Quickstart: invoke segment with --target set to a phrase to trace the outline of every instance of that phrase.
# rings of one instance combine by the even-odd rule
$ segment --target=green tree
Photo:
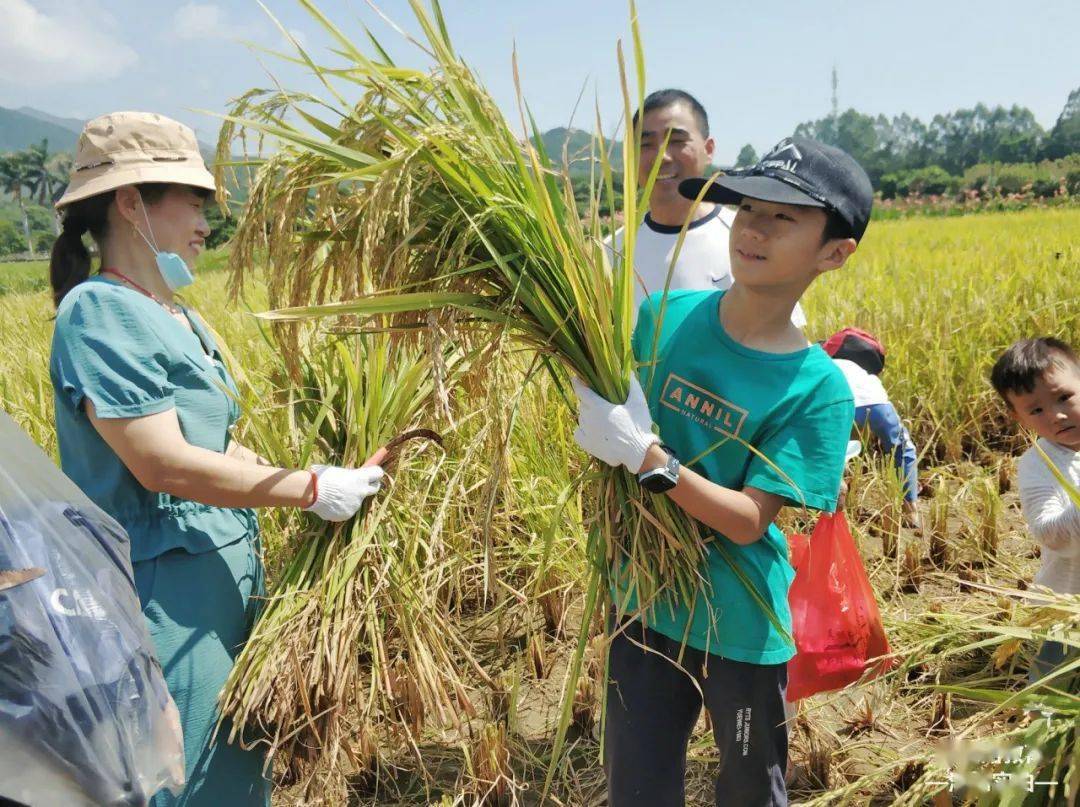
[[[735,167],[744,167],[751,166],[757,163],[759,158],[755,150],[751,144],[745,144],[739,152],[735,162]]]
[[[55,201],[60,191],[68,185],[73,166],[73,158],[71,154],[64,152],[53,153],[49,160],[47,166],[51,175],[50,202]]]
[[[58,221],[54,211],[51,207],[45,207],[35,204],[28,204],[26,208],[27,218],[30,226],[31,236],[36,250],[46,252],[50,250],[57,236],[57,225]]]
[[[22,215],[23,229],[27,251],[32,254],[34,250],[31,238],[30,227],[24,200],[24,191],[28,184],[28,174],[26,163],[25,153],[12,153],[0,156],[0,190],[13,196],[20,209]]]
[[[878,188],[884,198],[904,197],[914,193],[926,195],[939,195],[955,191],[959,185],[959,179],[951,175],[939,166],[934,165],[915,169],[907,169],[882,175]]]
[[[19,252],[24,248],[24,243],[17,227],[11,221],[0,219],[0,255],[6,255]]]
[[[207,248],[214,248],[226,243],[235,233],[237,221],[237,216],[235,212],[227,218],[223,215],[218,205],[212,203],[207,206],[207,222],[211,229],[211,233],[206,242]]]
[[[892,175],[889,187],[895,187],[895,181],[902,173],[936,165],[955,175],[976,164],[984,162],[1029,162],[1036,159],[1046,135],[1029,109],[1019,106],[990,108],[980,103],[975,108],[958,110],[937,116],[927,125],[917,118],[904,114],[890,119],[882,115],[874,117],[850,109],[841,114],[799,124],[794,134],[810,137],[846,150],[863,165],[877,188],[886,175]],[[1076,97],[1074,107],[1080,107],[1080,97]],[[1076,125],[1080,133],[1080,115]]]
[[[892,170],[920,168],[932,164],[932,149],[928,137],[928,127],[919,119],[904,113],[889,120],[880,115],[876,122],[879,144],[879,151],[888,156]]]
[[[1059,159],[1074,153],[1080,153],[1080,87],[1071,92],[1061,113],[1046,139],[1042,155],[1046,159]]]
[[[795,134],[812,138],[843,149],[862,163],[877,150],[878,136],[875,126],[875,119],[853,109],[849,109],[837,116],[831,116],[812,122],[801,124],[796,128]]]
[[[930,134],[936,150],[934,161],[951,173],[960,173],[969,167],[982,162],[1008,162],[1029,161],[1035,158],[1045,133],[1029,109],[1015,105],[1010,108],[1001,107],[989,108],[982,103],[971,109],[963,109],[935,117],[930,126]]]
[[[32,232],[39,230],[51,230],[54,218],[54,214],[50,208],[35,204],[26,204],[26,210],[27,218]]]
[[[864,168],[875,183],[885,171],[892,169],[891,162],[879,158],[879,135],[880,121],[853,109],[849,109],[837,116],[832,116],[801,124],[795,130],[795,135],[813,138],[822,142],[842,149],[852,155]]]
[[[939,166],[933,165],[914,170],[908,175],[906,193],[918,193],[926,195],[940,195],[955,189],[957,182],[955,178]]]
[[[48,167],[48,139],[43,139],[41,143],[32,145],[22,152],[23,156],[26,175],[26,181],[31,198],[36,195],[38,204],[42,206],[46,205],[46,197],[51,194],[51,173]]]

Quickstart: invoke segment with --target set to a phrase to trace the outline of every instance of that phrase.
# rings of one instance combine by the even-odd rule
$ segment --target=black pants
[[[709,710],[721,765],[715,784],[716,807],[784,807],[788,804],[784,780],[788,751],[783,698],[787,665],[759,665],[734,661],[686,647],[680,669],[671,661],[679,655],[679,643],[633,622],[614,638],[610,648],[604,759],[610,807],[683,807],[688,742],[703,705]]]

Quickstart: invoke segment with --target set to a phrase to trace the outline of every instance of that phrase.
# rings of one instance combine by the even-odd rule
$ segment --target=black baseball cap
[[[721,204],[739,204],[743,197],[784,204],[819,207],[836,213],[850,228],[850,235],[857,241],[861,239],[869,222],[873,199],[873,189],[868,176],[856,160],[843,150],[803,137],[790,137],[780,142],[753,167],[728,173],[711,181],[705,178],[687,179],[680,183],[679,191],[685,198],[696,199],[704,186],[709,185],[702,198],[706,201]]]

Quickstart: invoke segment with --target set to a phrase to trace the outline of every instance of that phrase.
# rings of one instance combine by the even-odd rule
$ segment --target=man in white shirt
[[[699,102],[690,94],[678,89],[666,89],[649,94],[642,107],[642,133],[640,159],[640,177],[643,185],[656,161],[662,160],[649,200],[649,210],[638,232],[635,249],[635,269],[637,276],[635,310],[647,295],[664,289],[670,272],[669,289],[726,290],[732,285],[728,240],[735,211],[704,201],[695,207],[693,200],[683,197],[678,190],[680,181],[705,175],[712,161],[715,144],[709,133],[707,114]],[[621,253],[623,232],[621,228],[611,238],[609,246],[614,254]],[[689,217],[687,232],[674,268],[672,262],[680,232]],[[791,319],[799,328],[807,324],[801,308],[797,306]],[[659,152],[669,131],[670,135],[665,151]]]

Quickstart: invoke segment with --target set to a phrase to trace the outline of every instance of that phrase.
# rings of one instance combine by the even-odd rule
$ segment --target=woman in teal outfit
[[[181,794],[158,793],[154,805],[219,806],[269,805],[270,787],[263,775],[265,754],[225,743],[226,730],[214,741],[218,694],[251,627],[263,585],[256,507],[300,507],[328,520],[346,520],[381,486],[382,468],[351,469],[321,466],[302,471],[274,467],[235,441],[230,433],[238,417],[234,384],[212,334],[195,312],[178,301],[174,292],[192,281],[191,270],[210,231],[203,211],[215,188],[191,129],[157,114],[126,112],[103,116],[88,123],[79,140],[71,181],[57,208],[63,213],[63,229],[52,251],[50,271],[57,311],[50,366],[62,468],[90,498],[119,521],[130,534],[136,586],[164,673],[183,722],[187,782]],[[87,232],[96,244],[101,263],[95,275],[83,237]]]

